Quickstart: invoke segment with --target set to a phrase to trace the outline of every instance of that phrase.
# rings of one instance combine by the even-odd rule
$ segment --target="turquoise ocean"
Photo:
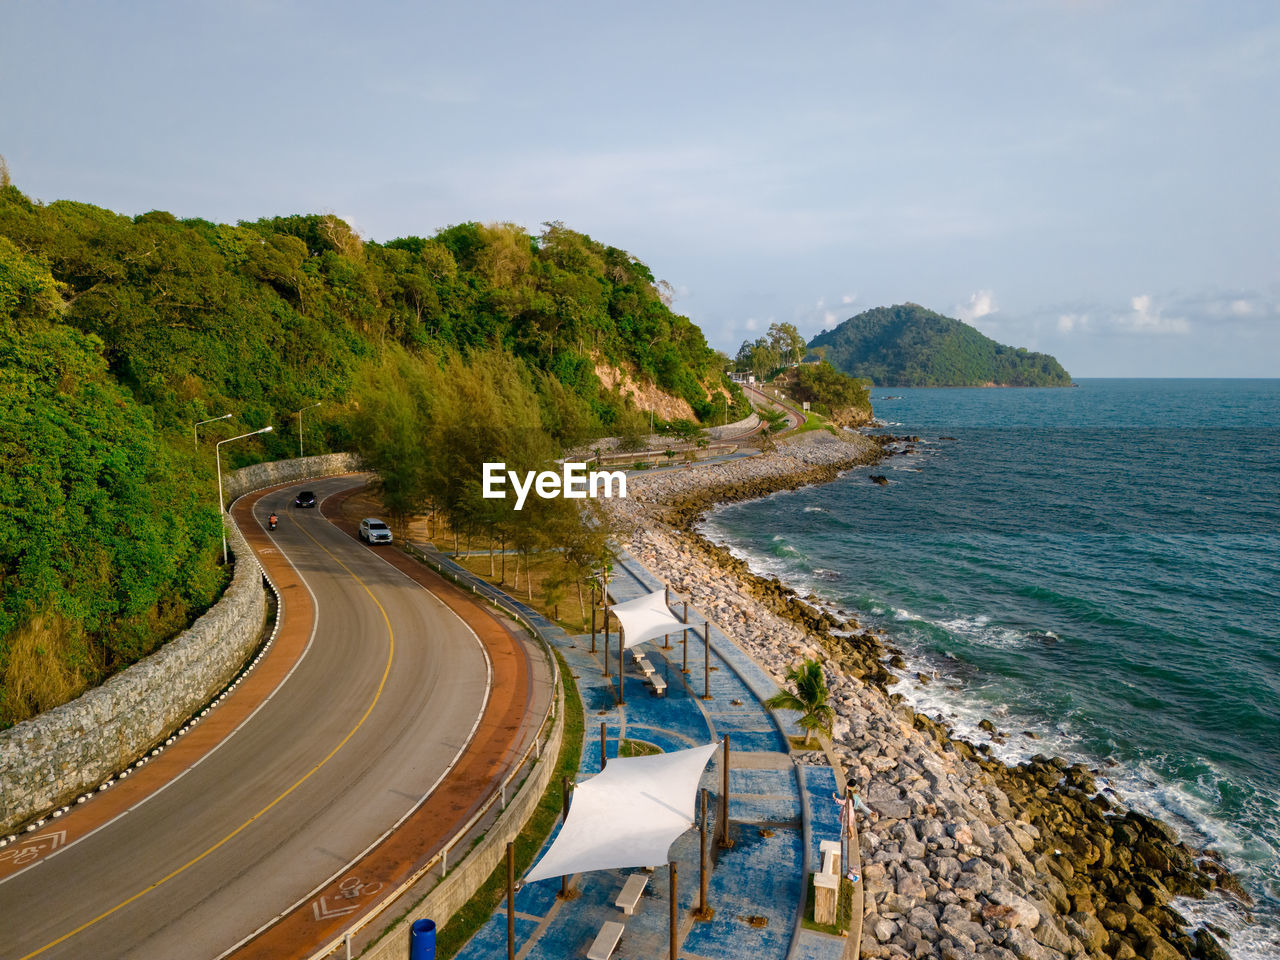
[[[1230,930],[1233,958],[1280,957],[1280,380],[1108,380],[1055,389],[874,389],[871,401],[885,433],[920,436],[917,444],[874,467],[852,471],[832,483],[715,509],[703,523],[703,533],[748,560],[757,573],[772,575],[879,630],[908,660],[899,689],[924,713],[942,716],[974,742],[990,741],[977,724],[987,717],[1010,736],[992,750],[1011,762],[1044,752],[1086,761],[1127,803],[1172,822],[1185,839],[1220,851],[1257,902],[1250,912],[1221,901],[1177,904],[1192,921],[1211,920]],[[927,686],[915,681],[917,671],[937,675]],[[869,483],[870,473],[888,476],[888,486]]]

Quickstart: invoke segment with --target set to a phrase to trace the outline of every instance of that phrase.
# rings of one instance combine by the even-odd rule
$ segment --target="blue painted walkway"
[[[516,601],[503,599],[546,631],[575,674],[584,706],[587,733],[578,779],[599,773],[599,726],[606,724],[606,756],[616,757],[619,738],[646,741],[668,751],[730,737],[729,806],[733,847],[722,850],[715,843],[721,779],[720,753],[708,765],[701,782],[708,791],[710,863],[708,902],[715,914],[709,921],[695,922],[691,915],[698,901],[698,831],[690,830],[673,845],[672,858],[678,863],[679,955],[687,960],[748,957],[782,960],[839,960],[846,941],[800,928],[808,873],[819,865],[818,842],[838,837],[838,811],[831,798],[837,786],[832,768],[794,765],[779,725],[760,702],[778,690],[767,674],[713,625],[708,673],[704,673],[703,619],[691,607],[687,647],[688,675],[681,672],[685,654],[680,635],[672,636],[669,651],[657,640],[639,647],[667,684],[666,697],[654,696],[627,652],[624,707],[616,706],[617,634],[610,635],[608,673],[605,677],[602,633],[593,654],[590,635],[573,637]],[[664,864],[652,873],[634,915],[627,917],[613,904],[628,876],[645,870],[596,871],[570,878],[577,897],[561,902],[558,878],[524,885],[516,896],[516,957],[544,960],[585,957],[603,923],[614,919],[626,925],[614,958],[656,958],[668,955],[670,894],[667,868]],[[615,566],[609,592],[615,604],[662,588],[662,584],[626,554]],[[488,960],[506,955],[506,901],[458,955],[466,960]],[[706,683],[713,699],[701,700]],[[457,574],[469,577],[462,568],[449,564]],[[497,593],[484,583],[477,590]]]

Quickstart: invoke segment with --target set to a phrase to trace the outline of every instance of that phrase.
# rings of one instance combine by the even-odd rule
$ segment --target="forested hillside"
[[[1072,378],[1052,356],[1000,344],[966,324],[911,303],[868,310],[815,337],[809,344],[810,350],[821,353],[836,368],[855,377],[870,379],[876,386],[1069,386]]]
[[[380,244],[364,241],[334,216],[294,216],[228,225],[152,212],[131,218],[80,202],[37,203],[10,185],[0,187],[0,626],[0,727],[56,704],[151,650],[214,601],[223,581],[211,442],[271,424],[275,431],[224,448],[224,466],[297,455],[301,438],[308,454],[354,447],[352,430],[372,431],[370,385],[409,382],[428,391],[415,418],[428,407],[480,429],[490,406],[516,399],[529,406],[504,438],[539,458],[592,436],[639,430],[647,420],[625,397],[602,388],[595,370],[609,364],[685,400],[699,417],[723,413],[722,390],[732,394],[730,415],[745,412],[741,393],[727,386],[719,359],[693,323],[671,311],[647,266],[625,252],[553,223],[536,237],[511,224],[467,224]],[[462,377],[477,357],[512,383]],[[204,425],[195,449],[192,424],[228,413],[231,419]],[[432,460],[433,491],[452,466]]]

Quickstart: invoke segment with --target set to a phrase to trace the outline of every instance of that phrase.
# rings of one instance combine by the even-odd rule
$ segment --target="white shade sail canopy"
[[[617,618],[622,628],[623,648],[627,649],[659,636],[682,631],[686,627],[668,609],[663,591],[658,591],[614,606],[609,609]]]
[[[644,757],[610,759],[605,770],[575,787],[568,816],[552,846],[526,876],[526,882],[589,871],[644,866],[657,866],[667,862],[671,844],[693,824],[698,784],[707,762],[719,745],[715,743],[669,753]]]

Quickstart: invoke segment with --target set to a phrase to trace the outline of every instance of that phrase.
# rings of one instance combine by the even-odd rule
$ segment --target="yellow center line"
[[[296,528],[300,530],[356,581],[369,596],[381,614],[387,629],[389,644],[387,662],[372,700],[356,724],[328,754],[299,779],[265,806],[225,836],[196,856],[125,900],[49,943],[23,956],[20,960],[29,960],[64,942],[143,897],[209,856],[267,813],[292,793],[319,770],[343,748],[362,726],[380,699],[389,675],[394,654],[395,640],[388,614],[366,583],[300,524],[295,524]]]

